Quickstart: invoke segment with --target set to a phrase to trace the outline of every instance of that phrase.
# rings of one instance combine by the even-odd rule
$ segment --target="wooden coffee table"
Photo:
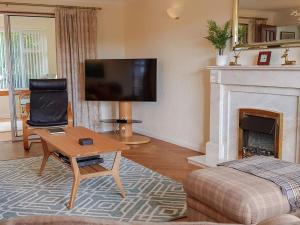
[[[69,158],[71,165],[64,163],[67,165],[71,167],[74,177],[71,195],[67,206],[70,210],[73,207],[79,185],[81,180],[94,177],[112,175],[120,191],[122,197],[125,197],[125,192],[119,176],[121,153],[121,149],[126,149],[126,145],[100,134],[94,132],[88,129],[81,127],[69,127],[65,129],[66,134],[49,134],[48,129],[35,129],[33,132],[41,137],[44,154],[40,170],[40,174],[42,175],[48,159],[51,155],[60,161],[65,163],[53,152],[58,152]],[[99,165],[95,165],[86,167],[79,167],[76,158],[81,157],[99,155],[105,153],[112,153],[116,152],[112,168],[111,169],[107,169]],[[77,141],[81,138],[92,138],[94,143],[93,145],[83,146],[79,145]],[[53,150],[48,148],[48,144],[53,146]]]

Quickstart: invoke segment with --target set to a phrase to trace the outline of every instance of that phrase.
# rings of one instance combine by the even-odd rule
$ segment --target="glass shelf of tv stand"
[[[122,119],[102,119],[104,120],[100,120],[100,122],[107,123],[122,124],[129,124],[138,123],[142,123],[142,121],[140,120],[135,120],[131,119],[127,120],[125,119],[126,120]]]

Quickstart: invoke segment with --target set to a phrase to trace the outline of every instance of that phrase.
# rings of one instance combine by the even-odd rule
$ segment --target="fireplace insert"
[[[239,109],[239,158],[249,157],[255,155],[260,155],[273,157],[277,158],[281,158],[282,124],[282,114],[274,112],[262,110],[254,109]]]

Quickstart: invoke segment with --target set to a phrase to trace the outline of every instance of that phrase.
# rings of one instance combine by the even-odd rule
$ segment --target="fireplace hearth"
[[[243,158],[248,157],[255,155],[260,155],[273,157],[277,158],[281,158],[281,150],[282,146],[281,142],[282,138],[282,114],[275,112],[256,109],[240,109],[239,112],[239,158]]]

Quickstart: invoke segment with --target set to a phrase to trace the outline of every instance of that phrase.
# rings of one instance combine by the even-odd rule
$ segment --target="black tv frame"
[[[157,58],[127,58],[123,59],[119,58],[117,59],[89,59],[85,60],[85,96],[84,96],[86,101],[116,101],[121,102],[119,101],[130,102],[156,102],[157,100]],[[86,96],[90,95],[87,93],[87,89],[91,87],[89,87],[87,85],[88,73],[87,75],[87,63],[95,61],[99,61],[99,63],[107,61],[111,61],[113,62],[114,60],[119,61],[123,61],[147,60],[151,60],[152,65],[154,63],[155,68],[155,72],[154,77],[151,78],[152,85],[152,89],[148,99],[139,99],[136,95],[135,98],[123,98],[125,97],[115,98],[111,97],[109,98],[105,97],[101,98],[90,98]]]

